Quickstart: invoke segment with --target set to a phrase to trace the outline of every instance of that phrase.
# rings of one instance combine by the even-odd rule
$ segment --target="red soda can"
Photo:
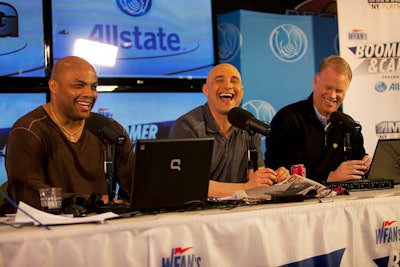
[[[300,176],[306,177],[306,169],[304,165],[305,164],[295,164],[297,165],[292,165],[291,168],[291,174],[296,174]]]

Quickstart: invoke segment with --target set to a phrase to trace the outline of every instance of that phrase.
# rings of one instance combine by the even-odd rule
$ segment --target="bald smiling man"
[[[108,184],[105,178],[104,167],[104,151],[107,147],[104,141],[89,130],[88,126],[94,118],[91,112],[98,96],[97,88],[98,80],[95,70],[88,62],[81,58],[72,56],[68,56],[59,60],[54,67],[48,83],[50,94],[50,102],[35,109],[17,120],[10,133],[6,149],[6,167],[8,178],[8,194],[16,202],[22,201],[36,208],[40,208],[38,188],[61,187],[63,191],[63,199],[77,194],[87,197],[93,193],[108,195]],[[122,191],[129,193],[132,176],[134,158],[133,147],[123,126],[114,120],[109,119],[112,124],[123,133],[126,140],[122,146],[116,146],[115,159],[115,165],[118,166],[116,177]]]

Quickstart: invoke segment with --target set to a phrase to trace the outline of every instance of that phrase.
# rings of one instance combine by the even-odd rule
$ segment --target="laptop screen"
[[[135,148],[136,156],[130,203],[130,210],[135,211],[155,211],[183,209],[188,205],[200,205],[205,204],[207,200],[209,179],[214,139],[212,138],[191,138],[189,139],[167,139],[137,140]]]
[[[368,175],[368,180],[385,179],[390,179],[394,181],[394,184],[400,184],[400,139],[379,139],[375,150],[373,158]]]

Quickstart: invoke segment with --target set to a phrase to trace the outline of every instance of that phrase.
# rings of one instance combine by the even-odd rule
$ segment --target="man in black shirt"
[[[306,176],[319,182],[324,181],[332,182],[350,180],[360,180],[368,170],[371,162],[371,157],[365,153],[362,132],[349,132],[340,127],[329,122],[331,114],[338,110],[344,99],[352,77],[352,72],[350,66],[344,59],[338,56],[331,56],[322,60],[313,81],[313,92],[307,99],[289,105],[278,111],[271,122],[271,135],[266,141],[267,150],[265,156],[266,163],[268,167],[284,166],[289,169],[294,164],[304,164],[306,168]],[[344,152],[344,143],[346,139],[351,146],[351,151]]]

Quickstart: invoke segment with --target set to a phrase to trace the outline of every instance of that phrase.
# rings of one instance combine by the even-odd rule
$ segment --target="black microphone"
[[[333,126],[339,126],[346,130],[355,133],[360,133],[362,128],[360,124],[356,122],[348,115],[340,111],[334,111],[330,116],[330,121]]]
[[[255,118],[253,114],[241,108],[237,107],[235,107],[230,110],[228,114],[228,121],[233,125],[241,129],[246,130],[251,130],[257,133],[264,135],[264,136],[268,136],[271,130],[271,129],[270,125],[263,122]]]
[[[125,139],[126,139],[121,130],[117,129],[111,120],[106,117],[96,113],[91,113],[90,117],[86,120],[86,125],[89,130],[98,137],[103,140],[105,140],[112,144],[118,145],[122,145],[125,141]]]

